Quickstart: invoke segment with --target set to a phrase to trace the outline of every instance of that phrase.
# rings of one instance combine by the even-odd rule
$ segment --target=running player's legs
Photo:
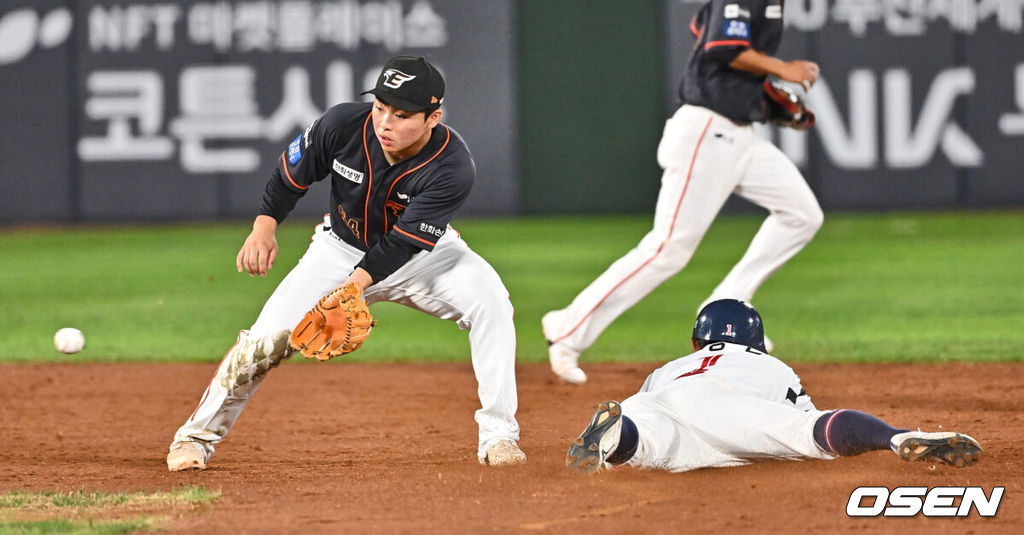
[[[549,341],[578,352],[590,346],[611,322],[687,264],[723,204],[731,193],[744,165],[744,147],[750,135],[749,128],[737,127],[726,119],[703,108],[684,105],[667,123],[658,151],[659,163],[664,169],[654,220],[654,227],[637,246],[615,262],[576,297],[567,308],[549,314],[545,328]]]
[[[628,463],[635,466],[664,469],[677,472],[701,468],[741,465],[760,458],[799,459],[808,458],[829,459],[834,457],[816,444],[813,431],[815,423],[824,411],[803,411],[783,404],[756,398],[725,386],[693,381],[689,384],[651,393],[639,393],[622,402],[623,413],[635,423],[639,438],[637,451]]]
[[[824,215],[812,191],[794,164],[776,147],[764,139],[756,138],[752,144],[750,164],[740,180],[735,192],[740,196],[767,209],[770,213],[753,239],[744,255],[712,293],[706,303],[716,299],[731,298],[750,301],[761,284],[798,252],[811,240],[823,222]]]
[[[450,229],[432,251],[418,253],[408,263],[383,281],[370,287],[365,294],[369,303],[384,301],[399,303],[439,318],[454,321],[460,328],[468,330],[474,372],[479,386],[478,391],[482,408],[474,414],[480,430],[478,456],[483,457],[491,444],[502,439],[519,440],[519,428],[514,416],[517,409],[517,395],[515,379],[515,361],[516,339],[512,307],[507,290],[495,270]]]

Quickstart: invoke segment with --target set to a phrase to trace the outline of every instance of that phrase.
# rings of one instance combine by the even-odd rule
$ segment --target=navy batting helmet
[[[708,342],[729,342],[745,345],[767,353],[764,341],[764,332],[762,320],[758,312],[749,304],[743,301],[734,299],[723,299],[709,303],[701,309],[695,322],[693,332],[693,339]]]

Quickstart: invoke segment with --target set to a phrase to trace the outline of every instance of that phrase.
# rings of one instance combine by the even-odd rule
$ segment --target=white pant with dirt
[[[811,190],[794,164],[774,145],[756,135],[752,126],[737,124],[706,108],[684,104],[667,122],[658,149],[658,162],[664,170],[652,229],[635,248],[615,262],[576,297],[568,307],[552,312],[546,321],[546,332],[551,342],[581,353],[620,315],[686,265],[726,200],[734,193],[768,210],[769,214],[741,259],[713,291],[709,300],[731,298],[750,301],[759,286],[810,241],[823,222],[823,214]]]
[[[813,437],[815,422],[828,411],[817,410],[794,371],[778,359],[736,344],[714,343],[692,354],[667,363],[650,374],[640,391],[622,402],[622,412],[636,424],[639,441],[637,450],[627,464],[640,467],[680,471],[745,464],[758,459],[830,459],[836,457],[819,447]]]
[[[638,393],[622,402],[623,411],[636,425],[639,437],[638,449],[627,464],[632,466],[681,472],[695,469],[743,465],[759,459],[801,460],[806,459],[831,459],[836,456],[823,451],[813,440],[814,424],[826,411],[800,410],[786,404],[754,397],[723,384],[696,378],[679,387],[653,392]]]
[[[474,414],[479,427],[478,457],[484,458],[490,445],[502,439],[519,440],[519,427],[515,417],[517,398],[514,367],[516,342],[512,307],[508,293],[497,273],[485,260],[471,250],[453,229],[449,228],[432,251],[419,252],[407,263],[387,278],[366,288],[365,297],[368,304],[384,301],[398,303],[442,319],[452,320],[469,333],[472,361],[482,407]],[[226,355],[195,411],[175,435],[174,442],[196,441],[212,454],[214,447],[228,432],[268,371],[289,355],[287,340],[289,331],[318,300],[343,282],[365,254],[345,242],[319,224],[307,251],[270,297],[251,329],[241,331],[238,342]],[[385,336],[389,327],[384,324],[374,336]]]

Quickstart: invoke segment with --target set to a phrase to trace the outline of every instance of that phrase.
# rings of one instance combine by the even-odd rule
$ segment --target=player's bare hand
[[[786,81],[801,84],[805,90],[808,89],[816,83],[820,73],[819,65],[814,62],[802,60],[787,61],[779,76]]]
[[[258,275],[263,276],[273,267],[278,251],[278,246],[276,238],[276,220],[267,216],[257,216],[252,231],[246,239],[236,258],[236,267],[239,272],[246,271],[252,276]]]

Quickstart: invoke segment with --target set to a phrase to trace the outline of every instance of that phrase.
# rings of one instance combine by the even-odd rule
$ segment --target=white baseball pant
[[[814,442],[813,431],[816,420],[828,411],[808,410],[754,396],[747,392],[718,381],[696,377],[683,380],[677,385],[651,392],[640,392],[622,402],[623,413],[636,424],[639,440],[637,450],[627,465],[680,472],[694,469],[742,465],[758,459],[832,459],[837,456],[826,452]]]
[[[367,304],[384,301],[399,303],[439,318],[455,321],[462,329],[469,330],[472,363],[477,381],[481,407],[474,415],[479,427],[478,457],[483,458],[491,445],[502,439],[519,440],[519,427],[514,415],[517,409],[517,395],[514,370],[516,342],[512,306],[509,295],[498,274],[449,227],[432,251],[416,253],[411,260],[387,278],[369,287],[365,293]],[[229,431],[269,370],[287,356],[287,333],[318,300],[343,282],[365,253],[346,243],[322,225],[318,225],[308,250],[271,295],[251,329],[240,333],[238,342],[226,355],[195,411],[175,435],[174,442],[197,440],[211,455],[215,446]]]
[[[658,162],[664,170],[652,229],[637,246],[615,262],[576,297],[568,307],[551,313],[548,328],[552,343],[582,353],[620,315],[686,265],[726,200],[734,193],[768,210],[769,214],[741,259],[713,291],[709,299],[732,298],[750,301],[759,286],[810,241],[822,224],[824,216],[811,190],[794,164],[774,145],[755,134],[753,126],[738,124],[706,108],[684,104],[666,123],[658,149]]]

